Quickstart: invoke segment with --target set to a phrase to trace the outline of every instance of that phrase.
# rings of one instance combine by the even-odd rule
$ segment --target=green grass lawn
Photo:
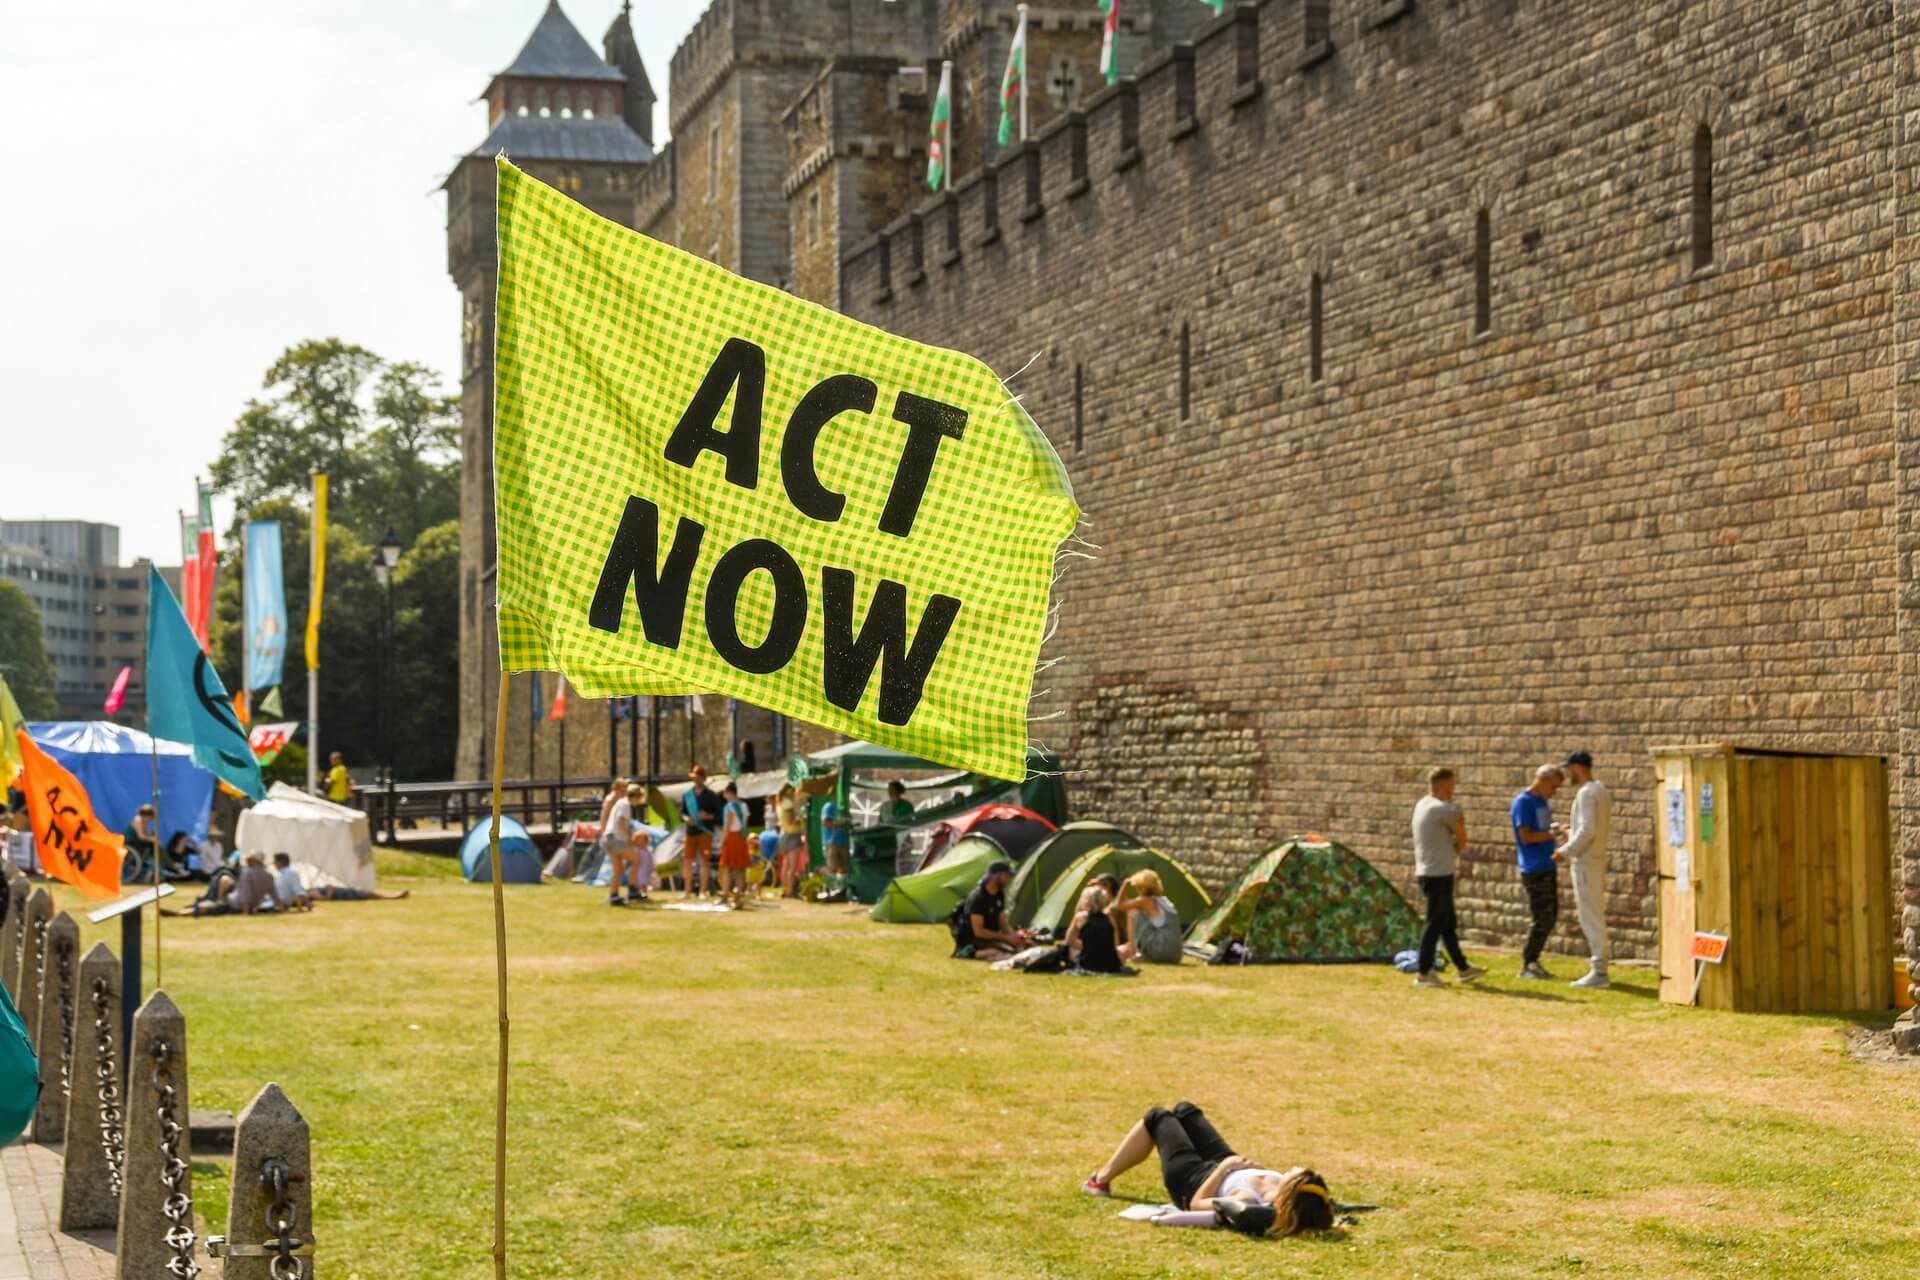
[[[510,1273],[516,1276],[1133,1277],[1891,1276],[1910,1273],[1920,1246],[1920,1072],[1855,1062],[1845,1049],[1846,1018],[1731,1016],[1660,1006],[1644,969],[1607,994],[1518,984],[1508,955],[1484,990],[1417,991],[1385,966],[1151,970],[1134,981],[1029,977],[948,960],[943,929],[875,924],[845,907],[796,906],[727,916],[607,909],[584,888],[509,887],[513,1090],[510,1141]],[[313,1126],[319,1264],[333,1278],[490,1276],[494,981],[489,890],[450,877],[448,862],[382,853],[383,885],[414,889],[409,902],[325,905],[313,916],[165,922],[166,987],[188,1016],[194,1104],[239,1109],[266,1080],[282,1084]],[[1136,1226],[1076,1189],[1146,1105],[1196,1099],[1245,1153],[1320,1169],[1338,1197],[1385,1205],[1339,1237],[1269,1241]],[[224,1226],[224,1168],[196,1164],[197,1208]],[[1119,1181],[1121,1196],[1161,1197],[1152,1166]]]

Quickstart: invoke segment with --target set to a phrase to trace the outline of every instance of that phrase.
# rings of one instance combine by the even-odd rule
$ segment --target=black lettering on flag
[[[671,650],[679,647],[691,574],[704,536],[704,526],[682,517],[663,565],[658,560],[658,510],[654,503],[630,495],[606,559],[589,612],[590,626],[616,635],[621,630],[628,583],[632,583],[646,639],[651,643]]]
[[[902,391],[897,396],[893,418],[909,425],[909,433],[879,525],[880,531],[904,537],[910,533],[933,468],[942,439],[961,439],[967,417],[964,409]]]
[[[783,668],[792,658],[802,637],[809,608],[803,572],[791,555],[776,543],[765,539],[750,539],[729,549],[714,566],[705,595],[706,630],[716,652],[735,669],[754,674],[768,674]],[[773,605],[767,635],[758,645],[749,645],[739,636],[737,612],[739,591],[749,574],[764,569],[773,581]]]
[[[69,853],[70,860],[76,869],[82,872],[86,871],[89,866],[93,856],[93,851],[80,845],[76,839],[76,846]]]
[[[906,644],[906,589],[903,583],[882,579],[856,635],[853,623],[855,576],[850,570],[826,567],[822,571],[824,630],[824,691],[829,701],[847,711],[857,710],[877,662],[880,666],[879,721],[900,726],[909,722],[923,694],[924,685],[962,603],[956,598],[935,593],[928,601],[910,645]]]
[[[742,338],[730,338],[723,346],[667,442],[664,453],[667,460],[692,468],[700,453],[710,450],[727,458],[725,474],[729,482],[750,490],[757,486],[766,363],[763,349]],[[730,432],[719,432],[714,425],[730,390],[736,390]]]
[[[839,414],[852,411],[871,412],[878,394],[874,382],[850,373],[827,378],[809,390],[793,411],[782,440],[781,468],[784,486],[791,502],[801,513],[825,523],[839,520],[845,506],[845,495],[826,489],[819,479],[815,464],[817,441],[822,430]]]

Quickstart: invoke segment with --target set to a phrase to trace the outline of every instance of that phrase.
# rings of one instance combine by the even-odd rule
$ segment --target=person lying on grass
[[[1129,1131],[1108,1161],[1085,1180],[1081,1190],[1094,1196],[1110,1196],[1112,1181],[1158,1152],[1165,1189],[1179,1213],[1155,1217],[1156,1224],[1203,1227],[1226,1227],[1251,1235],[1291,1235],[1303,1230],[1326,1230],[1333,1225],[1332,1207],[1325,1180],[1312,1170],[1297,1166],[1283,1172],[1235,1154],[1198,1107],[1184,1100],[1170,1109],[1153,1107]]]

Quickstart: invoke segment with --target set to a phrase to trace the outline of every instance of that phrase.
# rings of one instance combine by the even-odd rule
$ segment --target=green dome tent
[[[1184,921],[1197,918],[1207,911],[1211,903],[1204,889],[1181,864],[1160,851],[1144,847],[1123,848],[1104,844],[1082,855],[1054,880],[1029,923],[1029,927],[1050,929],[1057,937],[1063,935],[1071,922],[1081,893],[1096,875],[1109,871],[1123,881],[1138,871],[1151,869],[1159,875],[1165,895]]]
[[[1390,961],[1397,952],[1418,947],[1423,922],[1380,872],[1345,846],[1314,836],[1293,838],[1264,853],[1224,892],[1212,911],[1195,923],[1188,935],[1188,945],[1215,948],[1237,940],[1247,945],[1249,961],[1314,963]]]
[[[965,836],[951,845],[931,867],[914,874],[895,878],[887,884],[868,913],[873,920],[894,923],[942,923],[974,887],[992,862],[1008,857],[998,844],[986,836]]]
[[[1099,847],[1138,848],[1142,843],[1129,832],[1111,824],[1095,821],[1082,821],[1066,825],[1034,847],[1020,866],[1006,894],[1007,917],[1017,927],[1026,927],[1054,882],[1071,864],[1087,852]]]

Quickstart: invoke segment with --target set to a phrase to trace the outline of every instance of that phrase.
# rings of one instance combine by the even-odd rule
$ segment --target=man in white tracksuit
[[[1571,983],[1574,988],[1609,988],[1608,970],[1609,948],[1605,910],[1606,875],[1611,799],[1606,787],[1593,776],[1591,753],[1581,749],[1569,754],[1562,768],[1577,788],[1572,808],[1571,821],[1558,854],[1571,870],[1572,885],[1580,924],[1590,947],[1591,965],[1589,972]]]

